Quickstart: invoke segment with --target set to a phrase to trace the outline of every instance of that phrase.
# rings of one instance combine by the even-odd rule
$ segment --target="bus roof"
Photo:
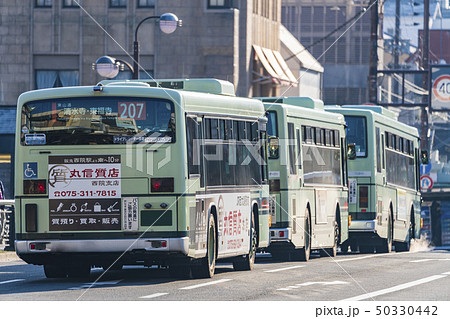
[[[235,96],[234,85],[227,81],[210,78],[205,78],[203,79],[149,79],[127,80],[104,80],[98,83],[98,85],[108,86],[115,85],[124,86],[122,85],[131,86],[139,86],[146,85],[150,87],[158,87],[162,88],[198,92],[216,94],[220,95]]]
[[[334,108],[353,109],[368,110],[382,115],[397,121],[397,115],[393,112],[381,106],[377,105],[341,105],[343,106],[335,105],[327,105],[326,108]]]
[[[324,110],[324,105],[323,101],[320,100],[307,97],[259,97],[255,98],[258,99],[265,103],[274,103],[285,104],[312,109],[319,110]]]
[[[416,128],[408,125],[404,123],[398,121],[395,113],[385,108],[380,106],[368,105],[348,105],[342,106],[328,105],[324,107],[326,111],[339,113],[345,115],[351,115],[355,116],[360,115],[371,115],[374,121],[390,127],[402,132],[418,137],[418,132]]]
[[[344,117],[343,115],[336,116],[336,113],[326,112],[322,101],[317,99],[313,99],[308,97],[284,97],[280,98],[256,98],[264,102],[265,111],[274,110],[278,108],[284,109],[287,115],[298,117],[302,117],[313,120],[320,120],[329,122],[331,121],[337,124],[345,124]]]
[[[81,86],[53,88],[29,91],[20,95],[18,101],[18,105],[37,100],[98,96],[125,96],[132,97],[136,96],[172,99],[177,103],[183,103],[183,110],[187,112],[210,113],[220,113],[226,115],[253,116],[264,116],[264,108],[262,102],[254,99],[238,97],[234,95],[234,85],[226,81],[211,79],[189,79],[187,80],[173,81],[173,88],[169,88],[163,87],[164,84],[158,86],[147,83],[141,80],[127,81],[102,81],[96,86]],[[233,94],[223,94],[218,92],[230,92],[230,88],[233,88]],[[164,79],[157,83],[164,83]]]

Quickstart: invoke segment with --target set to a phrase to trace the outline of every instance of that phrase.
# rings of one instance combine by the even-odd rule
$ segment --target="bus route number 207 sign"
[[[121,230],[121,160],[120,155],[81,155],[79,156],[50,156],[48,168],[49,188],[49,231],[81,231],[104,230]]]

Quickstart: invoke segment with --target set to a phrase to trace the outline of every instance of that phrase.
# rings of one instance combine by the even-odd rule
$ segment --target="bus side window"
[[[297,152],[298,168],[301,169],[302,169],[302,164],[301,147],[300,130],[298,127],[296,130]]]
[[[380,141],[380,130],[377,126],[376,128],[376,160],[377,172],[381,172],[381,158]]]
[[[288,123],[288,135],[289,155],[289,162],[290,174],[296,175],[296,164],[295,166],[296,161],[295,144],[294,125],[293,123]]]
[[[382,162],[382,169],[385,169],[385,141],[384,136],[385,135],[381,134],[381,144],[382,142],[381,146]]]
[[[346,143],[345,138],[341,138],[341,153],[342,169],[343,173],[342,171],[343,180],[342,183],[344,186],[348,186],[348,177],[347,160],[347,156]]]
[[[189,175],[199,175],[200,155],[200,143],[198,134],[199,124],[191,117],[186,117],[186,128],[188,164],[188,171]]]

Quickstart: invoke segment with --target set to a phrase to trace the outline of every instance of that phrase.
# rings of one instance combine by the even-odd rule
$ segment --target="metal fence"
[[[0,200],[0,245],[5,245],[5,250],[9,251],[13,251],[15,250],[14,246],[15,236],[14,222],[15,200]]]

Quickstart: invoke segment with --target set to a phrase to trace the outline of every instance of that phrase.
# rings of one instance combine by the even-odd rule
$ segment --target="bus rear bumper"
[[[352,220],[350,225],[349,230],[350,233],[355,232],[361,232],[376,233],[376,228],[375,230],[376,224],[376,220]]]
[[[18,240],[15,242],[16,248],[16,252],[19,256],[25,254],[82,253],[119,253],[136,251],[140,251],[160,253],[179,253],[187,256],[189,249],[189,237],[182,237],[180,238],[152,238],[132,239],[84,240]]]
[[[272,228],[268,231],[270,232],[270,243],[278,241],[279,242],[290,242],[292,238],[292,235],[291,228]]]

